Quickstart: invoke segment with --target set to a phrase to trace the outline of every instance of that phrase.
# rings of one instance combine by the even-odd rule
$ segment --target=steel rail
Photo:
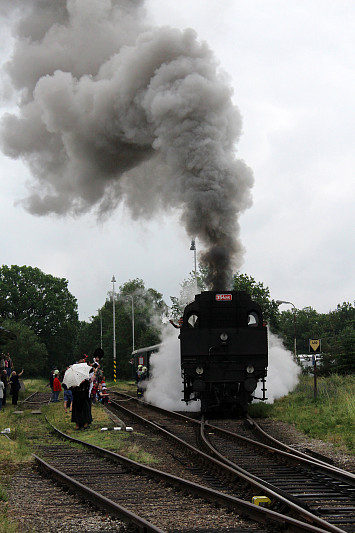
[[[122,519],[130,525],[133,524],[137,531],[144,533],[166,533],[161,529],[133,513],[124,507],[109,499],[94,490],[62,472],[34,454],[33,455],[34,459],[42,471],[56,479],[60,484],[64,485],[84,497],[86,501],[90,501],[96,506],[112,515]]]
[[[30,395],[24,399],[22,403],[25,404],[25,403],[29,403],[31,399],[33,399],[37,394],[38,396],[38,392],[39,391],[35,392]]]
[[[256,441],[244,436],[208,423],[204,424],[214,431],[219,433],[239,440],[251,446],[261,449],[267,453],[275,455],[277,454],[283,457],[291,464],[298,466],[301,464],[306,468],[310,470],[331,476],[339,481],[344,482],[355,488],[355,475],[333,466],[319,461],[307,456],[305,457],[292,453],[292,451],[286,451],[275,448],[263,443]]]
[[[288,508],[290,512],[302,517],[306,522],[314,525],[314,527],[320,527],[324,532],[327,531],[334,533],[344,533],[343,530],[333,525],[318,517],[296,502],[295,499],[280,489],[250,474],[233,463],[233,467],[226,462],[207,454],[186,442],[155,423],[145,419],[137,414],[111,400],[111,405],[116,406],[132,415],[142,423],[162,433],[168,438],[181,446],[187,448],[189,452],[200,457],[205,463],[212,462],[216,467],[225,471],[227,475],[237,477],[252,486],[256,493],[267,495],[273,502],[278,501]],[[197,421],[176,413],[172,413],[174,417],[178,416],[189,420]],[[171,412],[161,408],[162,412],[168,414]],[[201,422],[197,422],[201,428]],[[289,518],[286,514],[283,518]],[[154,406],[155,410],[160,409]]]
[[[50,397],[49,393],[42,393],[38,391],[36,391],[24,399],[21,403],[25,406],[31,404],[46,404],[50,403]],[[47,398],[45,399],[47,400],[42,400],[36,401],[35,397],[38,396],[42,395],[40,394],[45,394]]]
[[[330,464],[318,458],[305,453],[293,448],[289,445],[286,444],[267,433],[263,428],[248,415],[247,414],[247,419],[251,426],[266,439],[273,443],[276,446],[295,456],[318,463],[332,469],[332,471],[337,471],[342,472],[348,475],[350,479],[354,478],[355,481],[355,475],[340,468]]]
[[[265,524],[276,523],[284,530],[296,533],[323,533],[326,531],[334,531],[334,533],[343,533],[343,531],[338,529],[326,529],[318,527],[309,522],[300,521],[292,517],[286,516],[269,509],[258,506],[236,497],[209,488],[142,464],[110,451],[67,435],[55,427],[47,420],[48,423],[58,435],[67,440],[80,444],[114,462],[122,463],[128,468],[137,472],[143,472],[149,475],[157,477],[170,485],[175,486],[180,489],[183,488],[193,494],[195,494],[208,501],[222,506],[249,518],[259,523]],[[163,430],[153,423],[154,428],[169,433]]]
[[[318,525],[322,525],[326,531],[344,531],[344,530],[333,525],[312,513],[307,504],[305,504],[296,497],[289,494],[285,491],[274,485],[267,482],[261,478],[247,471],[232,461],[229,460],[214,447],[205,436],[204,424],[202,422],[200,437],[202,440],[204,445],[212,455],[229,466],[242,474],[246,474],[255,480],[260,482],[280,495],[280,497],[284,497],[295,504],[295,506],[303,509],[300,515],[307,519],[307,517],[314,517],[313,522]],[[210,428],[212,426],[205,424]]]
[[[343,481],[355,487],[355,475],[342,469],[294,449],[271,436],[264,430],[248,415],[246,418],[251,425],[267,439],[283,450],[271,446],[258,442],[215,425],[208,422],[204,423],[212,429],[217,430],[225,434],[229,434],[234,437],[266,450],[269,449],[271,453],[279,453],[283,451],[290,462],[296,463],[291,456],[294,456],[304,464],[309,466],[312,470],[317,469],[317,464],[321,465],[319,469],[322,473],[330,474],[339,481]],[[162,413],[166,413],[175,418],[183,420],[187,419],[197,426],[199,426],[201,422],[186,415],[172,411],[165,410],[165,409],[148,403],[141,399],[137,400],[136,398],[127,395],[128,400],[132,400],[147,407]],[[115,393],[120,394],[127,396],[123,393]]]
[[[251,445],[265,450],[272,454],[278,454],[285,457],[290,463],[298,466],[300,462],[313,471],[319,471],[324,474],[330,475],[339,481],[345,482],[351,486],[355,487],[355,475],[342,469],[326,463],[301,452],[297,452],[285,444],[270,436],[261,428],[247,415],[248,422],[254,425],[257,430],[266,438],[268,438],[276,445],[278,445],[285,450],[278,449],[263,443],[255,441],[247,437],[238,434],[205,421],[204,425],[225,435],[229,435],[232,438],[237,438],[242,441]],[[182,414],[167,410],[157,406],[149,404],[143,400],[129,397],[132,400],[158,412],[164,413],[178,419],[184,420],[188,420],[197,427],[201,426],[201,421]]]

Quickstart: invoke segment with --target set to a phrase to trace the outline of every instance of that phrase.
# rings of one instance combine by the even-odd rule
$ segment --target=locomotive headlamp
[[[197,367],[195,371],[197,373],[195,374],[202,375],[204,371],[203,367]]]
[[[226,342],[228,339],[228,334],[226,332],[222,332],[220,335],[220,339],[222,342]]]
[[[248,374],[252,374],[254,371],[254,366],[250,364],[246,367],[246,371]]]

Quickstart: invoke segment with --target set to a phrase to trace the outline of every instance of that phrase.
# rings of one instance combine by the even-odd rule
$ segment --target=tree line
[[[302,309],[280,310],[277,300],[271,299],[270,290],[263,283],[256,281],[253,277],[238,272],[233,277],[232,289],[246,291],[251,295],[252,299],[258,302],[263,310],[263,314],[272,332],[281,338],[286,349],[294,353],[294,341],[296,336],[297,355],[304,354],[309,354],[309,344],[311,339],[320,339],[322,351],[320,373],[327,375],[331,373],[348,374],[355,374],[355,303],[346,302],[337,305],[336,309],[327,313],[319,313],[311,307],[306,307]],[[206,283],[206,270],[200,266],[196,273],[192,273],[182,284],[180,298],[172,297],[172,311],[176,317],[180,316],[191,292],[191,287],[196,287],[200,290],[207,290]]]
[[[104,349],[104,369],[107,377],[112,378],[113,346],[113,302],[115,306],[115,329],[118,378],[132,378],[131,354],[132,350],[160,343],[162,325],[170,315],[177,319],[181,316],[184,307],[192,298],[197,284],[199,290],[206,290],[206,270],[201,267],[181,284],[180,297],[171,297],[170,307],[164,302],[161,293],[151,288],[147,289],[141,279],[130,280],[122,285],[114,294],[109,293],[101,308],[88,322],[79,320],[77,299],[68,291],[68,280],[43,273],[40,269],[28,266],[4,265],[0,268],[0,325],[13,335],[0,335],[0,351],[11,354],[17,369],[26,368],[26,376],[46,376],[52,367],[64,368],[79,359],[84,352],[90,356],[98,346]],[[355,374],[355,306],[348,302],[340,303],[335,310],[325,314],[319,313],[311,307],[281,311],[276,301],[271,298],[269,288],[246,274],[236,273],[233,278],[233,290],[246,290],[261,305],[264,315],[272,331],[281,337],[286,348],[293,352],[295,334],[297,342],[297,354],[309,353],[309,339],[322,339],[322,373]]]
[[[79,320],[77,299],[69,292],[67,280],[43,273],[40,269],[28,266],[4,265],[0,268],[0,325],[13,335],[0,334],[0,350],[4,353],[10,353],[17,369],[26,368],[26,376],[46,376],[53,367],[64,369],[87,353],[90,358],[96,348],[102,347],[105,355],[103,361],[104,370],[108,377],[112,377],[113,345],[113,296],[111,292],[96,315],[87,322]],[[115,328],[118,377],[128,378],[132,377],[131,355],[133,347],[132,310],[131,302],[133,297],[134,321],[134,334],[136,347],[142,347],[159,343],[161,324],[168,308],[162,299],[162,295],[153,289],[146,289],[142,280],[136,279],[123,284],[114,295],[115,307]]]

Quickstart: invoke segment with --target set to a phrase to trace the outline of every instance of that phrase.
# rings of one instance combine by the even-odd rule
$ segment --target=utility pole
[[[102,350],[102,343],[103,345],[102,340],[103,333],[102,324],[102,314],[101,309],[99,309],[97,310],[100,318],[100,346]]]
[[[115,383],[116,381],[116,342],[115,321],[115,285],[114,285],[116,281],[114,274],[111,281],[113,286],[112,294],[113,306],[113,377]]]
[[[293,316],[294,336],[294,361],[297,362],[297,349],[296,330],[296,308],[294,304],[292,302],[280,300],[276,300],[276,303],[278,306],[282,304],[288,304],[293,306]]]

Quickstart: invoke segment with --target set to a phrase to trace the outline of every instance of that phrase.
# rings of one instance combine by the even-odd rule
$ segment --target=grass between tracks
[[[16,533],[18,529],[15,522],[7,516],[7,491],[12,474],[19,468],[32,460],[31,456],[36,444],[44,441],[49,430],[49,426],[44,421],[45,414],[51,423],[67,434],[96,445],[104,447],[135,460],[149,464],[154,463],[154,458],[147,454],[142,447],[135,443],[135,433],[128,433],[120,431],[101,431],[102,427],[116,427],[100,403],[92,406],[93,422],[89,431],[75,431],[69,415],[64,412],[63,402],[46,405],[41,409],[41,414],[33,414],[30,409],[21,413],[21,403],[17,408],[11,405],[11,397],[9,397],[5,408],[0,411],[0,431],[10,427],[10,434],[0,435],[0,460],[2,466],[0,470],[0,533]],[[317,394],[315,399],[313,376],[301,376],[298,384],[294,391],[270,404],[251,404],[250,415],[256,417],[267,417],[280,420],[294,425],[309,436],[329,442],[347,453],[355,454],[355,376],[343,376],[333,375],[327,378],[317,378]],[[19,402],[36,390],[46,391],[46,380],[25,380],[26,392],[20,392]],[[128,391],[135,395],[135,387],[133,382],[120,382],[115,384],[107,383],[110,388]],[[59,397],[63,400],[63,392]]]

